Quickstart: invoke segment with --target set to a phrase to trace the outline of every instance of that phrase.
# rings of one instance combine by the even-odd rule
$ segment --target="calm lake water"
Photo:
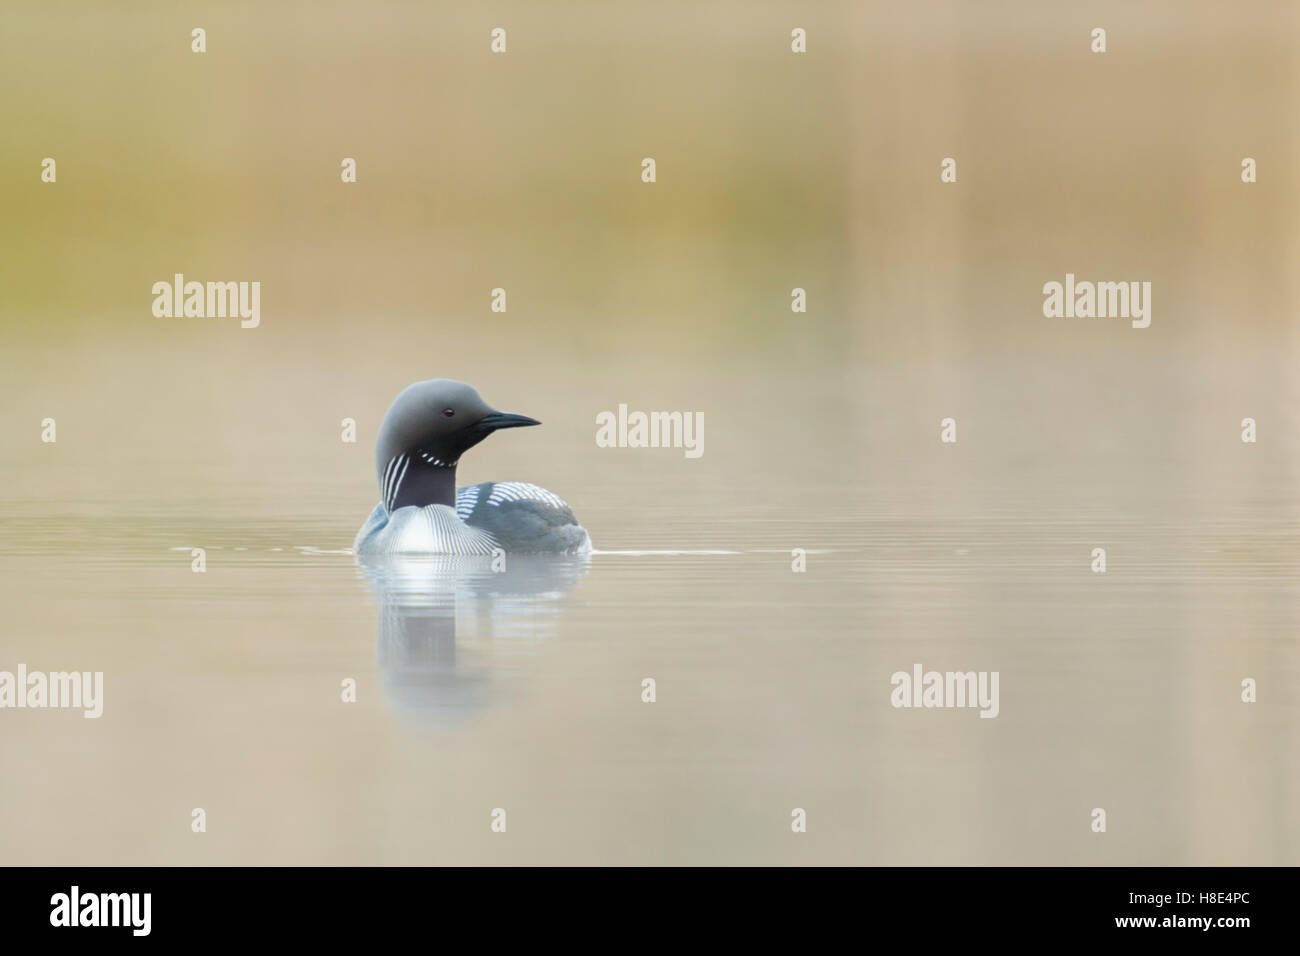
[[[1244,447],[1230,430],[1215,479],[1188,480],[1185,461],[1153,454],[1123,473],[1056,445],[1010,469],[979,462],[974,433],[943,447],[935,419],[892,461],[850,404],[846,426],[868,437],[845,443],[837,428],[811,427],[765,468],[763,417],[779,406],[761,401],[735,415],[707,406],[709,450],[696,462],[670,451],[595,448],[590,429],[556,427],[561,456],[543,455],[547,428],[493,437],[462,464],[462,479],[539,477],[571,501],[599,548],[585,560],[508,559],[507,570],[438,558],[362,567],[346,549],[374,499],[368,447],[331,436],[267,457],[269,478],[239,478],[215,456],[167,463],[168,455],[106,461],[107,494],[85,484],[82,439],[70,421],[57,446],[30,449],[7,476],[26,491],[4,501],[0,588],[7,610],[3,666],[105,671],[104,717],[28,709],[3,713],[5,774],[0,803],[0,856],[9,863],[1295,863],[1297,855],[1297,629],[1300,590],[1294,485],[1253,481],[1260,460],[1229,460]],[[1000,713],[892,708],[890,676],[913,668],[1000,672]],[[818,448],[845,471],[841,479],[801,465]],[[553,420],[577,419],[579,400],[546,398]],[[122,485],[171,468],[173,477],[132,494]],[[1242,704],[1240,682],[1258,681],[1259,703]],[[206,549],[206,573],[192,573],[190,547]],[[189,831],[194,807],[206,810],[207,833]],[[1096,546],[1107,548],[1107,573],[1090,571]],[[507,833],[490,831],[493,809],[507,810]],[[807,833],[791,833],[793,809],[807,811]],[[1109,815],[1105,835],[1089,828],[1096,807]],[[49,453],[42,490],[31,455]],[[792,548],[805,548],[806,572],[792,572]],[[656,702],[642,702],[642,679],[656,680]],[[344,679],[356,680],[356,703],[340,700]]]

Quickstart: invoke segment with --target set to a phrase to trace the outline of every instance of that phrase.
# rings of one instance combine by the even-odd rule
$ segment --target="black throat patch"
[[[390,460],[381,479],[381,493],[385,509],[389,512],[405,506],[423,507],[432,504],[441,504],[455,508],[455,470],[458,462],[442,460],[431,454],[418,450],[399,455]]]

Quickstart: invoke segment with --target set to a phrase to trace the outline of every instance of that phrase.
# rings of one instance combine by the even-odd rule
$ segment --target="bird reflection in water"
[[[570,592],[589,567],[591,556],[527,555],[500,556],[392,555],[358,558],[359,570],[379,600],[377,658],[385,696],[391,708],[413,722],[433,729],[461,726],[504,697],[505,677],[520,668],[540,644],[556,632]]]

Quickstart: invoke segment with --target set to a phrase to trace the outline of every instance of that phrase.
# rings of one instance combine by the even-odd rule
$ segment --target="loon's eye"
[[[444,416],[449,418],[455,416],[455,411],[450,408],[445,408],[442,413]]]

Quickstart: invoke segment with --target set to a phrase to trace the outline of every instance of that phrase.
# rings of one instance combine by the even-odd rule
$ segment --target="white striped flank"
[[[498,548],[507,552],[580,554],[591,551],[590,535],[577,524],[563,499],[538,485],[522,482],[487,483],[457,487],[455,508],[441,504],[397,506],[403,481],[415,456],[398,455],[387,465],[383,485],[384,499],[377,505],[354,539],[354,552],[359,555],[383,556],[395,554],[469,556],[491,556]]]
[[[460,520],[464,521],[468,519],[477,505],[479,496],[479,486],[465,486],[457,490],[455,511]]]
[[[452,508],[444,505],[429,505],[425,507],[405,506],[386,515],[376,514],[360,532],[354,546],[357,553],[373,555],[396,554],[491,555],[497,546],[496,539],[486,531],[466,525]]]
[[[499,506],[504,503],[514,501],[539,501],[560,509],[567,508],[567,504],[557,495],[539,486],[530,483],[516,482],[501,482],[495,484],[487,500],[488,505]]]

